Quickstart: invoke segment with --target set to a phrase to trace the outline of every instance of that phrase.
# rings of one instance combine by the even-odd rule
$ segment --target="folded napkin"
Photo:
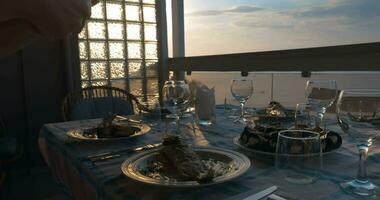
[[[203,85],[198,87],[197,86],[195,97],[196,97],[195,104],[195,111],[197,116],[199,120],[209,120],[213,121],[215,118],[215,92],[214,88],[209,89],[207,86]]]

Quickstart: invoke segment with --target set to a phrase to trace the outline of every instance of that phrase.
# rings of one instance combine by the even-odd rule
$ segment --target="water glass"
[[[310,131],[302,130],[285,130],[279,132],[278,137],[276,148],[276,170],[283,176],[285,180],[291,183],[298,184],[307,184],[314,183],[318,178],[322,165],[322,154],[320,142],[320,138],[319,133]]]

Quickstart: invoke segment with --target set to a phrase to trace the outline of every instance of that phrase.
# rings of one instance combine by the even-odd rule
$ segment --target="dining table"
[[[122,162],[139,152],[131,150],[117,157],[98,162],[92,162],[88,157],[92,155],[116,151],[122,149],[132,149],[149,144],[154,144],[162,142],[165,131],[165,122],[152,124],[145,115],[137,115],[133,116],[152,126],[147,134],[115,140],[97,141],[87,141],[70,138],[67,133],[74,129],[90,127],[100,123],[102,119],[93,119],[45,124],[40,131],[39,147],[45,161],[57,183],[68,196],[73,199],[83,200],[156,199],[195,199],[204,200],[222,199],[233,200],[242,199],[271,186],[276,185],[279,189],[274,193],[288,200],[295,199],[320,199],[325,200],[340,199],[344,200],[353,199],[362,199],[354,194],[345,193],[338,185],[345,180],[349,180],[356,176],[358,163],[358,151],[352,138],[342,132],[340,128],[334,121],[336,117],[328,118],[327,128],[340,134],[343,141],[342,146],[333,152],[323,155],[323,165],[316,182],[309,184],[295,184],[287,182],[275,169],[275,156],[249,151],[238,146],[232,141],[243,132],[245,126],[233,122],[226,114],[223,106],[215,106],[216,119],[215,124],[208,126],[197,125],[193,120],[183,120],[181,127],[183,138],[193,146],[209,146],[232,150],[246,155],[251,160],[251,165],[246,173],[230,181],[209,186],[182,188],[155,185],[139,182],[124,175],[121,169]],[[376,141],[370,149],[367,163],[368,179],[380,186],[380,146]]]

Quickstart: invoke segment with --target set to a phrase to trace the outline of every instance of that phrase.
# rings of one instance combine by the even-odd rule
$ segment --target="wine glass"
[[[322,129],[323,118],[326,111],[334,102],[337,96],[337,85],[335,80],[308,80],[307,83],[305,93],[307,99],[310,106],[311,110],[317,112],[316,127],[321,127]]]
[[[298,103],[296,106],[295,114],[294,119],[295,129],[305,129],[312,128],[312,122],[310,112],[310,105],[306,103]]]
[[[380,128],[378,124],[376,127],[375,120],[379,120],[380,116],[379,114],[380,110],[380,90],[366,89],[354,89],[350,90],[345,90],[340,93],[337,104],[338,122],[342,130],[353,138],[357,146],[359,153],[359,168],[357,174],[356,179],[347,182],[341,183],[341,186],[344,190],[363,196],[379,195],[378,186],[367,180],[366,163],[369,148],[380,133]]]
[[[242,78],[233,79],[231,82],[231,86],[230,87],[232,96],[240,103],[240,117],[234,122],[239,122],[245,124],[244,111],[244,107],[248,99],[252,96],[253,92],[253,80],[249,78],[244,77]]]
[[[187,105],[190,98],[190,92],[188,84],[184,81],[166,81],[163,88],[163,101],[166,109],[167,109],[173,114],[169,117],[173,117],[175,119],[176,127],[176,131],[178,134],[179,130],[179,125],[180,111],[183,111]],[[167,118],[170,116],[166,116]]]
[[[279,132],[276,147],[276,159],[275,163],[276,169],[284,178],[288,182],[296,184],[307,184],[314,183],[318,178],[320,170],[322,166],[322,154],[320,138],[319,133],[311,131],[303,130],[285,130]]]

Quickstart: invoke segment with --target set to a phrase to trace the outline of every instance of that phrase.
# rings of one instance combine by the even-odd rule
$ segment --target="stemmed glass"
[[[334,102],[337,96],[337,85],[335,80],[317,80],[313,81],[309,80],[307,83],[305,93],[307,99],[311,109],[317,113],[316,126],[317,127],[321,127],[322,129],[323,118],[326,111]]]
[[[230,87],[232,96],[238,101],[240,102],[241,113],[240,114],[240,118],[239,118],[234,122],[239,122],[245,124],[244,111],[244,107],[248,99],[252,96],[253,92],[253,80],[249,78],[244,78],[246,77],[242,78],[232,79]]]
[[[354,139],[359,151],[359,167],[356,179],[347,182],[341,183],[341,187],[345,190],[362,196],[370,196],[378,194],[378,186],[367,180],[366,163],[369,148],[375,140],[375,137],[379,135],[380,131],[379,125],[376,126],[375,121],[380,119],[379,111],[380,113],[380,90],[364,89],[353,89],[351,90],[345,90],[340,92],[337,105],[338,123],[343,131],[348,134]]]
[[[190,97],[190,92],[188,84],[184,81],[166,81],[163,88],[163,101],[166,109],[167,109],[172,113],[171,118],[172,116],[175,120],[176,127],[175,130],[178,134],[179,132],[179,127],[180,111],[185,109],[183,108],[188,104]]]

